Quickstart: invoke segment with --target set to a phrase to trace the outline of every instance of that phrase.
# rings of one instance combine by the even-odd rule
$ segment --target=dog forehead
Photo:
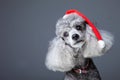
[[[60,35],[62,33],[65,31],[67,31],[71,30],[71,28],[75,26],[77,24],[81,24],[84,20],[84,19],[76,14],[70,14],[65,18],[61,18],[57,21],[56,26],[56,33]]]
[[[84,20],[81,16],[79,16],[76,14],[70,14],[65,18],[60,18],[57,23],[56,26],[57,27],[65,27],[63,28],[69,27],[73,27],[73,25],[82,23]]]

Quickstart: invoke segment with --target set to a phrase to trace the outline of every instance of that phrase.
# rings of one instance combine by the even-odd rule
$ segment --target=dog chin
[[[72,47],[77,48],[81,48],[85,42],[80,42],[76,44],[72,44]]]

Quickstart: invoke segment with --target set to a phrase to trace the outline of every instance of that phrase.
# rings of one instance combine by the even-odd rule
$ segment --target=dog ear
[[[93,57],[100,56],[106,53],[106,51],[107,51],[112,47],[113,43],[113,35],[112,35],[108,32],[107,31],[99,30],[100,33],[105,43],[105,47],[104,48],[100,48],[98,45],[98,41],[95,35],[90,28],[88,24],[87,26],[88,26],[86,30],[86,47],[84,51],[84,55],[83,53],[84,57]]]
[[[57,37],[58,38],[54,38],[50,43],[50,45],[46,58],[45,66],[46,65],[48,69],[55,71],[61,71],[62,72],[71,70],[74,66],[74,61],[75,61],[73,57],[73,56],[72,52],[73,54],[72,49],[69,48],[71,47],[66,46],[64,42],[61,38]]]

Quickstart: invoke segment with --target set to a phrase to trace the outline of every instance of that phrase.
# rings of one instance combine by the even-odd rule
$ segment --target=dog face
[[[63,19],[63,18],[59,20],[56,26],[56,34],[64,40],[66,44],[70,45],[71,47],[75,48],[79,47],[80,49],[85,42],[86,27],[86,22],[80,17],[76,15],[69,15],[68,17]]]

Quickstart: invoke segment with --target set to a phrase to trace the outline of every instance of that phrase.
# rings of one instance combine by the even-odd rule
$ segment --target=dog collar
[[[88,72],[88,71],[84,69],[77,69],[73,71],[80,74],[84,73],[83,74],[89,73]]]
[[[75,69],[73,69],[74,72],[80,74],[84,74],[88,73],[89,68],[88,70],[89,64],[90,66],[89,60],[88,60],[86,65],[82,67]]]

